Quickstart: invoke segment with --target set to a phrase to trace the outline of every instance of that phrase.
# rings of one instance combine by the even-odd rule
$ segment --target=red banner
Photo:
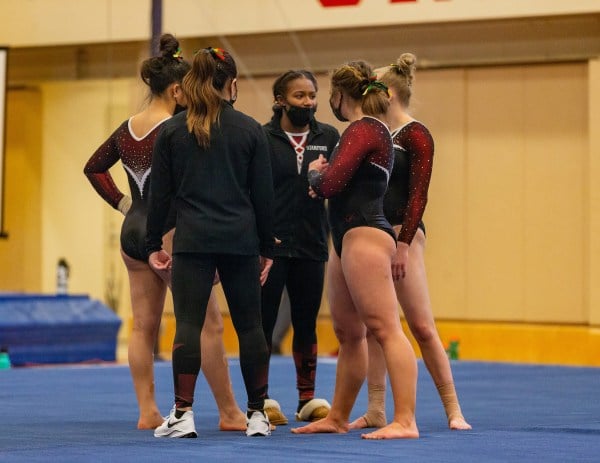
[[[358,5],[359,2],[360,4],[360,0],[319,0],[322,6],[327,7],[349,6],[353,6]]]
[[[359,4],[361,0],[319,0],[320,4],[324,7],[329,7],[350,6],[355,6]],[[401,3],[416,2],[419,0],[389,0],[390,3]],[[434,0],[437,1],[450,1],[448,0]]]

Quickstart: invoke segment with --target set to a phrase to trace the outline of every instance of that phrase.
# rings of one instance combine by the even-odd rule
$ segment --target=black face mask
[[[332,98],[330,98],[329,103],[332,111],[335,117],[341,122],[346,122],[349,120],[341,114],[341,107],[343,98],[343,94],[340,93],[340,100],[338,105],[337,108],[333,106]]]
[[[174,114],[176,114],[178,113],[186,110],[186,107],[182,106],[183,105],[176,104],[174,111]]]
[[[289,109],[285,110],[288,117],[293,126],[298,127],[303,127],[309,124],[309,122],[313,119],[316,108],[314,107],[302,107],[290,105]]]

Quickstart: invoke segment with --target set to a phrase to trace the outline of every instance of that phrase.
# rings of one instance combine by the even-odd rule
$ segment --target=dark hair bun
[[[179,47],[179,41],[171,34],[165,33],[160,38],[159,47],[161,56],[165,58],[173,58],[173,55],[176,54]]]

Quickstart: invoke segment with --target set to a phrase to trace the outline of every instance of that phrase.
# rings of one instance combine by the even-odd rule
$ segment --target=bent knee
[[[426,343],[432,340],[437,336],[437,332],[434,326],[428,323],[421,323],[410,326],[411,332],[416,341],[420,344],[422,343]]]
[[[337,338],[340,343],[359,343],[366,339],[366,329],[362,326],[350,327],[338,326],[334,326],[334,331]]]

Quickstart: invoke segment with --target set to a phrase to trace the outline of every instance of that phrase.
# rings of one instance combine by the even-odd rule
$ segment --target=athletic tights
[[[267,280],[262,290],[262,316],[263,328],[270,352],[272,345],[272,337],[284,287],[287,287],[289,297],[293,334],[292,350],[296,369],[297,385],[300,400],[309,400],[314,398],[317,352],[316,322],[321,302],[323,286],[325,262],[303,259],[280,257],[276,257]]]
[[[231,318],[239,340],[240,366],[248,397],[248,410],[263,410],[267,390],[269,354],[261,324],[261,298],[259,276],[259,256],[246,256],[223,254],[178,253],[173,255],[172,283],[176,331],[174,340],[172,360],[176,408],[192,407],[196,381],[201,367],[200,334],[206,314],[206,308],[212,288],[214,275],[217,269],[229,308]]]

